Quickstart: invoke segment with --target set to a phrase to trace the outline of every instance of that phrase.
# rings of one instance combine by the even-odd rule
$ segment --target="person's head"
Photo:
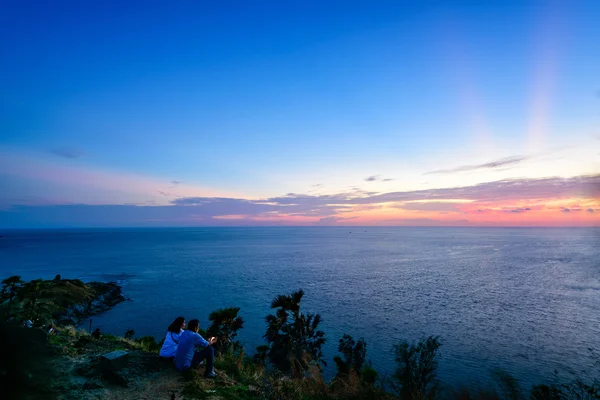
[[[180,316],[175,319],[172,324],[169,325],[168,330],[170,332],[175,333],[179,333],[180,331],[181,330],[185,328],[185,318]]]
[[[199,321],[198,319],[194,319],[188,322],[188,330],[190,330],[194,332],[198,332],[199,330]]]

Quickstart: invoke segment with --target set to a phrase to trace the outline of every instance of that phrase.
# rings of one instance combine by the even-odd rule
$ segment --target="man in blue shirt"
[[[178,370],[184,371],[190,368],[197,368],[200,364],[202,360],[207,359],[204,377],[213,378],[216,376],[213,368],[214,362],[214,349],[210,346],[216,342],[216,338],[210,338],[208,342],[201,335],[197,333],[199,329],[199,321],[195,319],[188,322],[187,330],[181,333],[174,360],[175,365]],[[205,348],[200,351],[194,351],[197,345]]]

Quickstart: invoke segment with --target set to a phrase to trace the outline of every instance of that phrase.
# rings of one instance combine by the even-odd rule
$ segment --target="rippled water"
[[[550,380],[555,369],[562,374],[590,375],[600,371],[589,349],[600,353],[600,229],[414,228],[235,228],[26,231],[0,233],[0,275],[18,274],[26,278],[52,278],[56,273],[85,280],[120,280],[130,301],[94,318],[94,326],[119,335],[132,326],[138,334],[160,336],[174,317],[199,318],[205,328],[209,312],[220,307],[239,306],[247,323],[239,336],[249,348],[261,344],[270,302],[275,295],[304,288],[303,310],[322,314],[323,328],[329,340],[325,350],[329,360],[335,355],[338,340],[344,332],[368,341],[368,357],[379,371],[390,372],[394,369],[392,345],[402,339],[413,340],[432,333],[441,337],[440,377],[445,383],[487,384],[491,371],[499,367],[521,378],[525,385]]]

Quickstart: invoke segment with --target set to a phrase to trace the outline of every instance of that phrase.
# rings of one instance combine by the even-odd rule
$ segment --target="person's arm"
[[[196,333],[195,337],[196,341],[196,343],[194,343],[203,347],[207,347],[211,344],[203,338],[200,334]]]

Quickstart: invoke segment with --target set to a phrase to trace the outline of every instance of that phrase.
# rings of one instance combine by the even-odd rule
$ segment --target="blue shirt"
[[[181,333],[174,360],[175,365],[178,370],[182,371],[190,367],[196,345],[199,345],[203,347],[209,347],[209,342],[205,340],[202,336],[197,333],[190,330],[186,330]]]

